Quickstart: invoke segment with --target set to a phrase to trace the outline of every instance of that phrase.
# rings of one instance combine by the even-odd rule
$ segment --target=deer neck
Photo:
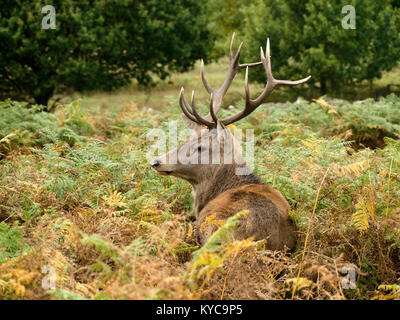
[[[247,167],[235,165],[221,165],[216,170],[196,184],[192,184],[193,190],[194,202],[196,215],[212,200],[222,193],[230,189],[249,184],[265,184]],[[246,170],[248,174],[237,174],[237,169],[242,170]]]

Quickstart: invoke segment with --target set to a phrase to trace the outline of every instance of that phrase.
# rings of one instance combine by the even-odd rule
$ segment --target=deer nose
[[[154,169],[160,166],[161,163],[160,160],[153,160],[151,163],[152,168],[154,168]]]

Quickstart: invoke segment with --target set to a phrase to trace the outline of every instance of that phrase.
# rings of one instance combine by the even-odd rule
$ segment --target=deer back
[[[242,217],[235,229],[235,238],[242,239],[252,237],[256,240],[267,239],[267,248],[275,250],[282,250],[285,246],[291,249],[295,246],[294,227],[288,216],[289,205],[281,193],[267,185],[263,184],[250,184],[227,190],[209,202],[199,213],[197,219],[197,224],[199,240],[203,245],[208,239],[224,221],[238,212],[245,210],[249,211],[247,215]]]

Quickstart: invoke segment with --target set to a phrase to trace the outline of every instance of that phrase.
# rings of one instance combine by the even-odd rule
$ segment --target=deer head
[[[201,61],[201,76],[204,86],[210,95],[209,115],[203,117],[197,111],[193,91],[190,105],[186,100],[183,87],[180,93],[179,100],[180,106],[183,112],[182,117],[187,127],[193,131],[191,138],[179,147],[152,161],[151,165],[160,175],[172,175],[187,180],[193,185],[198,184],[213,177],[216,170],[223,166],[238,166],[246,169],[245,163],[237,148],[234,138],[226,126],[238,121],[252,113],[271,93],[278,84],[295,85],[303,83],[310,79],[309,77],[296,81],[278,80],[273,77],[271,69],[269,38],[266,45],[266,53],[260,48],[261,61],[253,63],[240,64],[239,59],[243,42],[239,46],[238,51],[234,53],[234,34],[233,34],[230,47],[230,59],[228,71],[222,86],[218,89],[214,89],[209,86],[204,75],[204,63]],[[221,106],[223,98],[236,75],[238,71],[246,68],[245,77],[245,106],[243,110],[236,114],[223,119],[217,119],[217,114]],[[248,68],[262,66],[264,67],[268,80],[263,92],[254,101],[250,97],[248,82]],[[251,173],[250,169],[243,172]]]

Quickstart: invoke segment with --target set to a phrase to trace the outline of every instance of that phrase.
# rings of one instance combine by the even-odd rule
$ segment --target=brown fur
[[[210,223],[206,221],[207,217],[214,215],[213,220],[221,222],[243,210],[249,210],[249,214],[241,219],[235,230],[235,238],[242,239],[252,237],[256,240],[267,239],[267,248],[274,250],[282,250],[285,246],[291,249],[295,246],[294,227],[288,216],[289,205],[281,193],[260,181],[258,184],[247,184],[224,191],[206,204],[197,214],[197,221],[198,239],[202,245],[207,241],[211,234],[215,232],[219,225],[218,223]]]

